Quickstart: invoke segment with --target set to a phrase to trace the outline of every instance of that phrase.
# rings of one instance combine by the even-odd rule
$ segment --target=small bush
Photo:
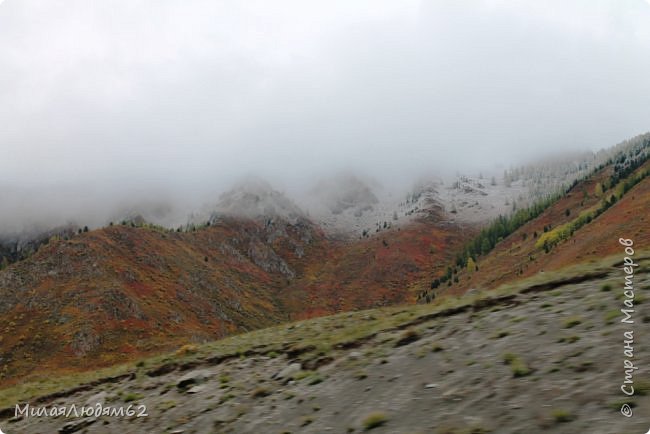
[[[565,328],[572,328],[582,323],[582,319],[579,317],[572,317],[568,319],[567,319],[564,324]]]
[[[639,381],[635,381],[634,385],[635,391],[636,394],[640,396],[645,396],[649,394],[650,394],[650,381],[645,380],[641,380]]]
[[[526,376],[532,374],[532,369],[527,366],[527,364],[516,355],[512,353],[506,353],[503,357],[504,363],[511,366],[513,377],[517,378]]]
[[[191,354],[195,354],[198,350],[198,346],[194,344],[185,344],[178,349],[175,354],[177,356],[183,356]]]
[[[627,404],[630,408],[636,408],[637,406],[636,402],[635,402],[631,399],[621,399],[623,400],[619,400],[611,402],[607,405],[613,410],[619,412],[621,408],[621,407]]]
[[[605,322],[608,324],[610,324],[614,322],[614,318],[615,319],[620,315],[620,311],[616,309],[614,309],[605,313]]]
[[[254,389],[251,395],[254,398],[260,398],[265,397],[270,395],[271,393],[267,388],[261,387],[257,387],[259,388]]]
[[[138,393],[128,392],[124,397],[124,402],[127,403],[129,402],[138,401],[144,398],[144,395]]]
[[[575,416],[570,412],[566,410],[559,409],[553,411],[552,415],[556,423],[565,423],[570,422],[575,419]]]
[[[311,376],[310,376],[307,383],[309,385],[315,385],[320,383],[324,381],[323,376],[322,378],[319,374],[315,374]]]
[[[574,343],[581,339],[579,338],[581,337],[574,335],[570,336],[566,336],[559,339],[558,338],[558,343]]]
[[[384,413],[380,412],[374,412],[365,417],[362,423],[365,430],[370,430],[379,427],[383,425],[388,422],[388,417]]]
[[[601,287],[601,291],[606,292],[612,291],[611,290],[612,288],[610,284],[603,284]]]
[[[509,334],[509,332],[505,330],[501,330],[492,336],[493,339],[500,339],[508,336]]]
[[[400,339],[396,342],[395,346],[397,347],[406,345],[416,341],[420,339],[420,335],[417,331],[412,329],[408,329],[401,335]]]

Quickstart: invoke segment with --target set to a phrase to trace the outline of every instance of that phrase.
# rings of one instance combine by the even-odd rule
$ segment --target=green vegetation
[[[123,398],[125,403],[136,401],[138,401],[144,398],[144,395],[137,393],[127,393]]]
[[[364,418],[362,424],[365,430],[370,430],[381,426],[388,422],[388,417],[384,413],[380,412],[373,412]]]
[[[612,185],[615,185],[613,192],[608,199],[603,199],[601,204],[581,212],[579,216],[571,221],[549,231],[540,236],[535,245],[536,248],[543,248],[547,252],[561,242],[570,238],[576,231],[596,218],[619,200],[638,183],[648,176],[648,170],[642,170],[630,177],[631,170],[625,169],[613,175],[611,179]],[[621,181],[618,181],[624,175],[629,177]],[[618,182],[618,186],[613,183]]]
[[[561,409],[557,409],[552,412],[552,415],[556,423],[565,423],[573,421],[575,417],[570,411]]]
[[[527,376],[532,373],[532,369],[518,356],[512,353],[507,353],[503,355],[503,360],[505,364],[510,366],[513,374],[513,377],[517,378]]]
[[[254,389],[251,395],[254,398],[260,398],[265,397],[270,395],[271,393],[267,388],[263,387],[259,387],[255,389]]]
[[[420,339],[421,336],[419,332],[413,329],[409,329],[405,331],[404,331],[400,337],[400,338],[395,344],[395,346],[401,346],[409,344],[416,341]]]
[[[574,343],[580,340],[580,337],[576,335],[571,335],[573,336],[566,336],[559,339],[558,338],[558,343]]]
[[[548,196],[529,207],[520,209],[509,216],[500,216],[493,222],[481,231],[475,239],[465,246],[462,252],[458,254],[456,261],[456,265],[460,267],[465,267],[471,257],[473,262],[477,256],[484,255],[490,252],[496,245],[500,241],[518,229],[529,221],[537,217],[558,199],[561,195],[555,194]]]
[[[565,328],[572,328],[582,323],[582,318],[578,317],[578,316],[568,318],[565,322],[564,325]]]
[[[607,312],[606,312],[605,316],[605,320],[606,324],[612,324],[617,317],[621,314],[619,309],[614,309]]]

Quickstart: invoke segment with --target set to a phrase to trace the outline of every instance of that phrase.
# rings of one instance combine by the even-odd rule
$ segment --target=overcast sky
[[[567,150],[600,149],[650,129],[650,2],[642,0],[559,0],[537,1],[470,0],[213,1],[187,0],[0,0],[0,184],[9,190],[20,184],[35,201],[34,188],[82,185],[100,191],[129,188],[145,194],[170,190],[218,191],[242,174],[258,173],[292,186],[317,174],[340,169],[357,169],[388,182],[428,170],[453,170],[526,161],[545,154]],[[0,217],[9,215],[6,199]]]

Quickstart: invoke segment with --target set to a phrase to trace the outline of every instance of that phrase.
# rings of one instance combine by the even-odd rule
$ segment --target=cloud
[[[104,202],[127,200],[132,190],[145,195],[184,192],[201,198],[222,190],[240,175],[255,173],[294,189],[316,175],[341,169],[359,170],[386,182],[409,182],[416,172],[467,170],[486,165],[509,164],[568,149],[598,149],[647,130],[650,113],[650,58],[640,55],[650,49],[650,34],[646,25],[650,11],[643,1],[586,0],[510,2],[499,0],[396,2],[384,0],[309,2],[295,1],[157,1],[9,0],[0,10],[0,184],[32,191],[73,191],[81,185],[90,192],[84,199],[92,202],[92,191],[105,192]],[[41,206],[50,193],[36,195]]]

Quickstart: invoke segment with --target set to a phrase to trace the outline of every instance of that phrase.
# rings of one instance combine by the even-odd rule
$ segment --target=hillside
[[[488,289],[518,278],[534,276],[539,273],[548,272],[574,264],[601,258],[620,251],[619,238],[631,238],[638,246],[647,246],[650,242],[650,234],[648,230],[647,211],[650,207],[650,162],[646,162],[617,183],[611,184],[614,171],[612,164],[602,168],[586,179],[577,183],[538,217],[528,222],[496,245],[490,253],[474,258],[478,270],[472,270],[468,267],[458,268],[452,286],[440,288],[451,293],[461,293],[471,288]],[[625,182],[637,181],[628,191],[624,191]]]
[[[113,369],[97,376],[94,381],[78,376],[27,384],[0,392],[0,405],[12,406],[0,412],[0,425],[10,433],[70,432],[109,433],[169,432],[182,433],[244,433],[277,432],[306,433],[340,432],[415,433],[559,433],[636,434],[644,432],[650,422],[650,386],[645,365],[635,376],[636,395],[626,400],[618,388],[623,376],[620,358],[611,357],[621,350],[620,305],[622,271],[617,265],[619,254],[611,258],[511,283],[494,291],[419,306],[386,308],[338,315],[288,324],[242,335]],[[42,397],[31,401],[33,406],[92,405],[114,406],[146,405],[148,417],[14,418],[16,399],[23,404],[36,395]],[[644,301],[650,288],[650,251],[637,251],[636,260],[640,265],[635,276],[638,303]],[[650,319],[647,313],[638,320],[639,343],[649,338],[644,327]],[[649,360],[650,354],[647,345],[637,346],[634,360]],[[619,408],[626,403],[633,407],[634,418],[621,417]]]
[[[380,236],[355,242],[327,238],[319,227],[297,214],[288,222],[280,216],[261,218],[214,215],[209,224],[179,232],[143,223],[128,223],[77,234],[68,239],[53,239],[28,258],[0,271],[0,285],[3,295],[0,305],[0,328],[4,331],[0,346],[2,384],[12,384],[32,374],[90,370],[131,360],[139,356],[173,349],[185,344],[204,342],[294,319],[415,301],[413,282],[429,278],[436,264],[450,261],[455,248],[467,239],[458,226],[440,226],[435,220],[419,221],[408,227],[382,231]],[[251,206],[259,202],[249,197],[250,213],[258,212]]]

